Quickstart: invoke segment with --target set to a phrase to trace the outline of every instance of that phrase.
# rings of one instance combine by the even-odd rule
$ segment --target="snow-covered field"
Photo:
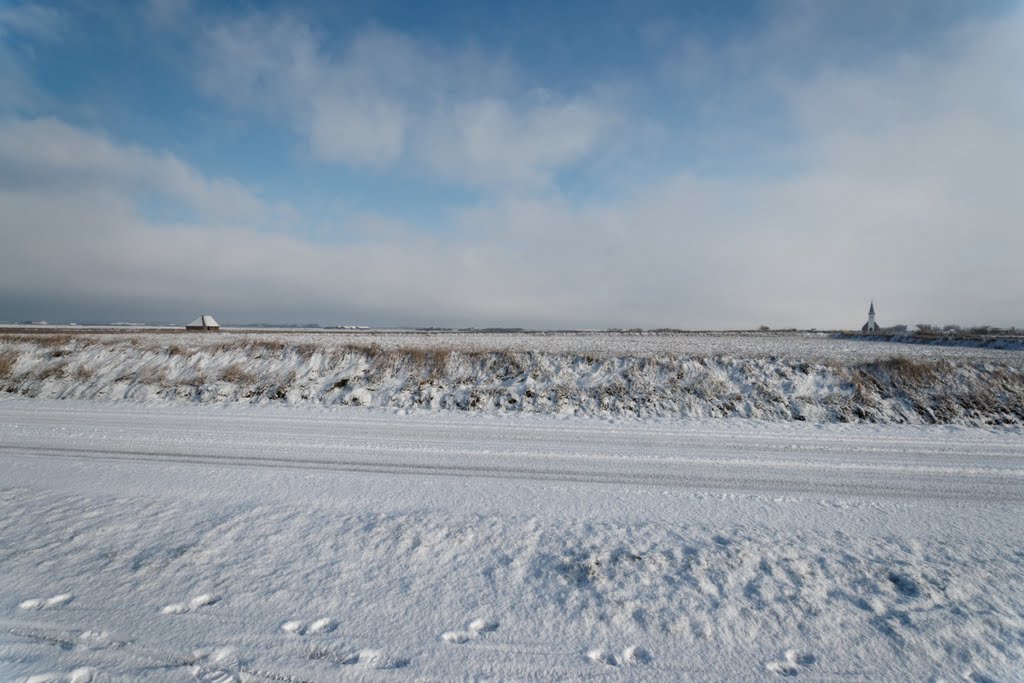
[[[357,331],[242,329],[212,334],[188,333],[170,328],[93,328],[55,327],[42,331],[37,327],[6,327],[0,334],[0,339],[79,338],[105,341],[126,340],[137,346],[165,348],[175,345],[191,348],[214,348],[227,345],[262,344],[303,348],[312,345],[326,349],[350,347],[378,347],[384,350],[420,349],[480,353],[500,351],[565,355],[629,356],[646,357],[667,356],[690,357],[774,357],[807,361],[864,362],[897,356],[920,360],[942,359],[1024,364],[1024,354],[1000,349],[934,346],[883,341],[879,338],[838,338],[827,332],[691,332],[527,331],[523,332],[375,330]]]
[[[257,332],[206,335],[137,330],[102,333],[70,330],[65,334],[0,333],[0,681],[257,681],[553,679],[770,680],[780,675],[822,680],[1024,680],[1024,351],[887,344],[808,334]]]
[[[940,347],[835,339],[823,334],[607,333],[293,333],[277,332],[210,334],[135,331],[103,334],[0,334],[0,391],[30,397],[167,402],[346,405],[467,411],[650,417],[744,417],[773,420],[975,425],[1024,424],[1024,351]]]
[[[978,428],[660,418],[618,420],[497,413],[404,411],[336,406],[138,403],[8,398],[0,401],[0,680],[40,681],[574,680],[773,680],[782,675],[817,680],[1024,680],[1024,441],[1020,427]]]

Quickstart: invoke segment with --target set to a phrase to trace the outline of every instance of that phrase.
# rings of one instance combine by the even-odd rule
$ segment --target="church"
[[[876,332],[880,329],[875,320],[875,311],[872,300],[868,314],[868,321],[862,326],[862,332]]]

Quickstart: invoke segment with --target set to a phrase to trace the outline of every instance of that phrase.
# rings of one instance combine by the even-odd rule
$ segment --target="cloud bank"
[[[368,28],[343,45],[332,45],[299,19],[259,14],[215,23],[201,52],[196,86],[209,100],[287,128],[313,162],[376,175],[415,174],[474,189],[474,199],[445,209],[446,230],[438,232],[390,216],[387,205],[337,226],[349,238],[324,240],[299,227],[317,221],[308,211],[229,178],[212,177],[182,158],[53,117],[8,115],[0,124],[0,316],[182,320],[208,310],[224,322],[254,321],[477,326],[746,328],[758,326],[859,327],[869,298],[875,298],[882,324],[930,322],[1021,325],[1024,202],[1016,172],[1024,152],[1024,42],[1024,20],[1019,13],[957,27],[929,48],[863,64],[830,63],[798,77],[780,74],[755,80],[771,90],[793,133],[784,141],[786,170],[703,174],[682,158],[642,188],[584,197],[565,191],[563,179],[614,147],[625,170],[629,168],[631,131],[657,129],[671,139],[673,123],[595,83],[588,91],[556,92],[535,87],[514,65],[474,50],[447,50],[395,31]],[[743,59],[752,63],[779,44],[768,39],[746,43]],[[153,210],[166,204],[183,212]],[[680,59],[674,46],[664,58]]]

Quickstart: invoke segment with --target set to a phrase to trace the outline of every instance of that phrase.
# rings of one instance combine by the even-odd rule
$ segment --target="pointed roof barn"
[[[191,331],[219,331],[220,327],[219,323],[210,315],[204,314],[197,318],[186,326],[186,330]]]

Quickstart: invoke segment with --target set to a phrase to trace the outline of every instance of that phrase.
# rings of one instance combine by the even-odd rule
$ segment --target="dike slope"
[[[633,341],[614,335],[559,335],[485,345],[477,338],[440,335],[249,334],[195,335],[138,332],[130,334],[0,334],[0,392],[31,397],[162,402],[347,405],[408,409],[515,412],[616,417],[737,417],[818,422],[859,422],[962,425],[969,426],[1024,425],[1024,353],[1010,351],[969,353],[901,352],[898,345],[876,345],[800,335],[790,340],[776,336],[740,340],[712,335],[674,345],[671,334]],[[848,357],[828,345],[854,344]],[[717,346],[735,353],[714,353]],[[522,350],[532,340],[535,350]]]

